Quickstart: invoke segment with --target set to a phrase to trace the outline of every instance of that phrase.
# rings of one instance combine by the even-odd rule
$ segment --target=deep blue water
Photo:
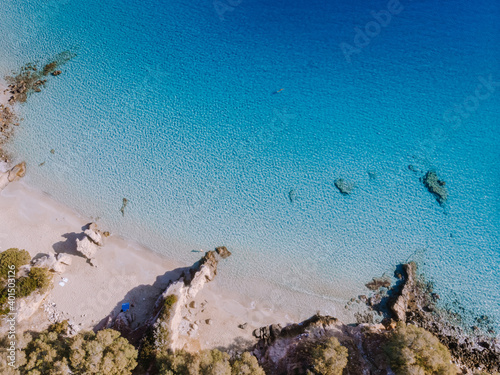
[[[477,315],[488,314],[500,329],[500,201],[497,194],[500,189],[500,65],[500,4],[493,0],[470,2],[429,1],[284,1],[186,1],[48,0],[42,5],[37,1],[11,0],[0,9],[1,72],[5,74],[28,61],[46,59],[68,48],[78,54],[46,88],[20,109],[25,120],[11,149],[30,164],[28,181],[118,233],[131,238],[180,261],[190,263],[200,255],[189,251],[225,243],[235,255],[222,265],[219,281],[224,289],[243,291],[249,298],[272,299],[305,315],[317,311],[317,306],[302,306],[287,293],[294,291],[313,296],[324,311],[339,315],[345,299],[367,292],[362,284],[385,272],[391,273],[397,263],[415,259],[426,277],[434,282],[444,304],[460,304]],[[446,182],[451,197],[443,210],[423,186],[418,175],[408,169],[410,164],[423,171],[434,168]],[[342,196],[332,184],[339,176],[357,183],[352,196]],[[123,196],[130,200],[123,218],[119,211]],[[368,171],[376,172],[377,179],[369,179]]]

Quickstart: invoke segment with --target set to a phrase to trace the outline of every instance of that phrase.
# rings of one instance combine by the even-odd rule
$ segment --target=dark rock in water
[[[391,284],[391,280],[389,278],[385,277],[379,278],[375,277],[369,282],[364,285],[369,289],[374,291],[379,289],[382,287],[388,288]]]
[[[288,194],[289,199],[290,203],[294,203],[296,199],[296,197],[297,195],[295,190],[293,189],[291,189]]]
[[[367,302],[368,305],[373,307],[381,303],[383,298],[383,297],[381,294],[377,293],[368,299]]]
[[[353,182],[345,180],[341,178],[334,180],[334,183],[337,188],[342,194],[346,195],[351,194],[355,186],[355,184]]]
[[[408,165],[408,169],[411,171],[416,173],[420,172],[417,168],[412,165]]]
[[[447,184],[443,181],[438,179],[436,172],[431,170],[427,172],[423,179],[423,182],[427,189],[435,196],[437,201],[442,205],[447,202],[448,196],[448,192],[445,186]]]
[[[51,73],[53,77],[54,76],[57,76],[61,74],[62,73],[61,70],[57,70]]]
[[[224,246],[220,246],[222,247],[217,247],[216,250],[217,254],[223,259],[225,259],[231,255],[232,253]]]
[[[127,198],[123,198],[122,203],[122,207],[120,209],[121,214],[122,212],[122,216],[124,216],[125,212],[125,209],[128,203],[129,202]]]
[[[375,180],[377,177],[377,173],[374,171],[368,171],[368,175],[370,179],[371,180]]]
[[[412,298],[412,294],[414,286],[414,281],[416,266],[416,264],[412,262],[413,263],[404,264],[403,267],[405,275],[404,276],[404,284],[399,295],[389,306],[392,312],[395,316],[396,320],[406,322],[406,314],[408,307],[408,303]]]

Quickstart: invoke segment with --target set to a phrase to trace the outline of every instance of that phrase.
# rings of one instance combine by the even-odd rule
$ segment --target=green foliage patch
[[[133,346],[115,330],[109,329],[100,331],[96,334],[90,331],[81,333],[72,338],[66,337],[67,321],[53,325],[29,342],[24,351],[26,361],[20,368],[21,373],[29,375],[50,374],[58,375],[71,373],[77,375],[88,375],[92,374],[107,375],[129,375],[136,366],[137,352]]]
[[[397,327],[391,335],[387,343],[383,349],[388,358],[392,370],[398,375],[422,375],[426,374],[441,375],[457,375],[457,368],[451,363],[451,356],[447,348],[439,342],[438,338],[433,335],[424,329],[411,325],[406,325],[400,322]]]

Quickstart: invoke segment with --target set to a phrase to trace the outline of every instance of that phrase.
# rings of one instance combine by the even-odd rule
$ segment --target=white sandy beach
[[[13,247],[25,249],[34,257],[51,252],[71,253],[72,263],[63,274],[54,276],[54,287],[44,303],[52,307],[48,309],[40,308],[38,316],[21,325],[20,329],[42,330],[56,314],[59,320],[68,319],[76,323],[83,329],[91,329],[110,313],[118,313],[122,302],[130,302],[134,306],[130,309],[136,316],[135,324],[143,321],[151,310],[157,297],[165,288],[170,279],[176,279],[180,276],[182,267],[191,266],[176,264],[138,245],[112,235],[108,238],[96,258],[97,267],[93,267],[76,252],[75,238],[89,221],[67,207],[57,203],[49,196],[20,182],[13,182],[0,193],[0,251]],[[285,314],[281,314],[247,301],[241,296],[222,296],[217,293],[217,278],[198,294],[195,307],[189,320],[198,322],[199,330],[190,338],[192,349],[230,346],[235,342],[252,340],[252,330],[267,324],[286,321]],[[69,281],[63,286],[58,285],[63,277]],[[245,329],[237,328],[242,323],[249,323]]]

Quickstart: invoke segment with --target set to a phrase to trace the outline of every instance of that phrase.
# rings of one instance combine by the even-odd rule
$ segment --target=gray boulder
[[[355,184],[352,182],[341,178],[334,180],[334,183],[337,188],[342,194],[347,195],[351,194],[354,188],[355,188]]]

